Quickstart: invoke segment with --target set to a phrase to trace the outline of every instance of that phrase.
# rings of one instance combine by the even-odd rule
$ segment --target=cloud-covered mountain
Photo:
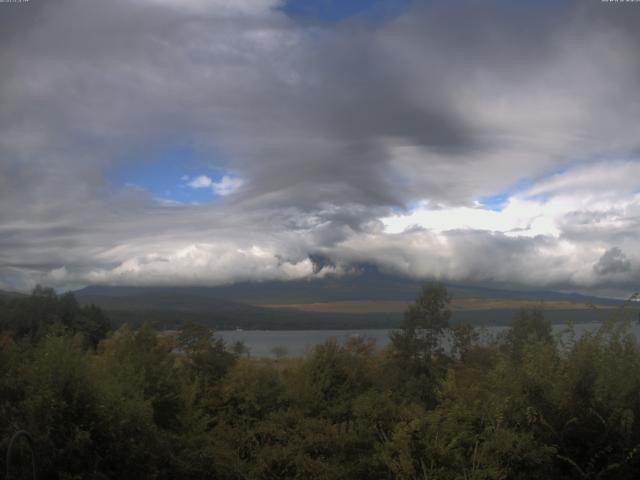
[[[215,287],[142,287],[90,286],[74,292],[81,302],[101,305],[116,323],[124,322],[135,323],[150,321],[165,327],[174,328],[188,320],[208,324],[217,329],[312,329],[393,328],[398,326],[408,305],[415,300],[422,286],[419,281],[381,273],[374,267],[362,265],[359,273],[309,280],[258,282],[247,282]],[[523,308],[543,308],[547,318],[554,322],[565,323],[570,320],[575,322],[596,321],[616,315],[633,319],[637,318],[637,310],[626,305],[621,311],[623,301],[550,291],[508,290],[469,285],[447,285],[452,298],[453,322],[470,322],[476,325],[502,325],[510,323],[517,312]]]
[[[38,282],[68,289],[85,285],[222,285],[236,282],[296,280],[348,273],[359,263],[376,264],[382,271],[411,278],[628,295],[639,285],[640,152],[640,56],[640,9],[637,3],[586,1],[538,2],[413,1],[384,12],[362,9],[346,15],[299,16],[289,2],[274,0],[60,0],[56,2],[34,1],[0,5],[0,288],[27,289]]]

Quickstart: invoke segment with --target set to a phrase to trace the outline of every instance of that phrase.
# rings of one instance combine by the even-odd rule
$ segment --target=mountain
[[[74,292],[82,303],[94,303],[104,308],[116,323],[152,321],[165,328],[173,328],[185,321],[195,321],[207,324],[217,329],[290,329],[391,328],[398,325],[408,304],[415,299],[422,285],[420,281],[384,274],[373,268],[366,268],[358,274],[287,282],[247,282],[215,287],[124,287],[90,286]],[[542,305],[551,321],[560,322],[570,319],[577,322],[600,320],[623,302],[618,300],[568,293],[545,291],[508,290],[469,285],[446,285],[454,298],[452,305],[454,321],[462,321],[480,324],[508,324],[518,309]],[[599,305],[596,311],[588,305]]]
[[[370,315],[366,314],[303,312],[290,309],[269,308],[223,299],[215,288],[159,287],[88,287],[74,293],[80,302],[84,304],[93,303],[102,307],[116,324],[128,323],[137,324],[149,321],[162,328],[175,328],[187,320],[205,324],[219,330],[236,329],[331,329],[354,328],[391,328],[397,326],[399,319],[398,315],[386,313]]]
[[[89,296],[94,295],[102,297],[126,297],[133,298],[141,295],[172,294],[179,292],[190,297],[216,299],[253,305],[301,304],[319,302],[364,301],[413,301],[425,282],[413,279],[383,273],[372,267],[365,267],[357,273],[341,276],[328,276],[324,278],[297,281],[245,282],[213,287],[116,287],[90,286],[78,291],[78,295]],[[558,301],[584,304],[589,303],[601,305],[621,305],[621,300],[584,295],[577,293],[566,293],[550,291],[511,290],[460,284],[446,284],[447,288],[454,298],[464,299],[471,298],[527,300],[534,301]]]
[[[8,291],[0,290],[0,299],[5,300],[9,299],[25,297],[26,295],[21,293]]]

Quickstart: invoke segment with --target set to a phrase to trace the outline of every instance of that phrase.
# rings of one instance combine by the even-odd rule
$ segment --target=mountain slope
[[[82,304],[92,303],[101,306],[116,324],[152,322],[163,328],[175,328],[184,322],[191,321],[205,324],[217,329],[330,329],[353,328],[391,328],[397,326],[400,316],[388,313],[374,314],[323,313],[303,312],[287,309],[266,308],[243,303],[219,299],[214,289],[193,289],[180,287],[170,288],[89,287],[74,293]]]
[[[26,295],[21,293],[8,291],[0,290],[0,299],[4,299],[2,300],[17,298],[25,297]]]
[[[422,282],[381,273],[373,268],[353,275],[287,282],[240,283],[228,286],[208,287],[119,287],[91,286],[75,292],[81,303],[94,303],[104,308],[117,323],[152,321],[166,328],[172,328],[185,321],[196,321],[220,329],[323,329],[346,328],[388,328],[398,326],[406,305],[416,298]],[[542,305],[551,321],[560,322],[570,319],[577,322],[599,320],[612,308],[623,303],[618,300],[546,291],[518,291],[463,285],[447,285],[453,296],[454,321],[467,321],[479,324],[507,324],[519,308]],[[587,308],[587,304],[600,305],[600,312]]]
[[[191,298],[208,298],[255,305],[272,305],[351,301],[413,301],[425,282],[383,273],[372,267],[368,267],[356,274],[341,276],[331,276],[319,279],[282,282],[278,281],[266,282],[243,282],[230,285],[211,287],[113,287],[91,286],[76,292],[83,296],[97,295],[101,297],[138,297],[142,295],[171,295],[171,292],[178,292]],[[582,295],[577,293],[566,293],[547,291],[510,290],[470,285],[446,284],[454,299],[507,299],[537,301],[559,301],[584,304],[591,303],[601,305],[617,305],[624,303],[619,300]]]

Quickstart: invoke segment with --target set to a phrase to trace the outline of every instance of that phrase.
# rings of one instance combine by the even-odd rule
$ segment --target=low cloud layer
[[[640,104],[636,96],[640,86],[640,4],[600,2],[475,2],[415,1],[390,17],[359,15],[333,22],[287,16],[286,2],[274,0],[64,0],[31,2],[0,4],[0,256],[0,289],[27,289],[39,282],[67,289],[93,283],[130,285],[217,284],[248,280],[285,280],[343,274],[365,263],[411,277],[496,285],[585,291],[624,296],[638,289],[640,239]],[[189,157],[171,160],[185,171],[175,175],[175,188],[211,191],[209,202],[187,203],[165,191],[167,165],[157,160],[176,147],[188,148]],[[162,191],[116,180],[134,166],[144,166],[152,179],[162,174]],[[323,257],[331,267],[320,268],[310,259]]]

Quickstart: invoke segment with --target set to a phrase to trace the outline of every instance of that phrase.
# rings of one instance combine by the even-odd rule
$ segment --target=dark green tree
[[[451,297],[443,284],[433,284],[424,286],[417,300],[405,311],[404,320],[399,331],[392,333],[391,339],[393,345],[400,354],[412,360],[429,363],[433,355],[441,352],[440,343],[446,329],[448,329],[451,312],[448,307]]]
[[[400,393],[404,398],[413,398],[417,397],[427,404],[433,404],[437,379],[444,373],[442,369],[444,359],[441,342],[448,328],[451,315],[449,308],[451,297],[444,285],[437,283],[424,286],[416,301],[406,310],[400,330],[390,333],[391,345],[388,379],[392,382],[392,388]]]
[[[533,308],[531,309],[522,309],[516,314],[511,327],[505,337],[504,347],[511,357],[513,361],[520,361],[522,357],[523,351],[528,345],[539,342],[550,345],[553,341],[551,322],[545,318],[544,311],[540,308]]]

